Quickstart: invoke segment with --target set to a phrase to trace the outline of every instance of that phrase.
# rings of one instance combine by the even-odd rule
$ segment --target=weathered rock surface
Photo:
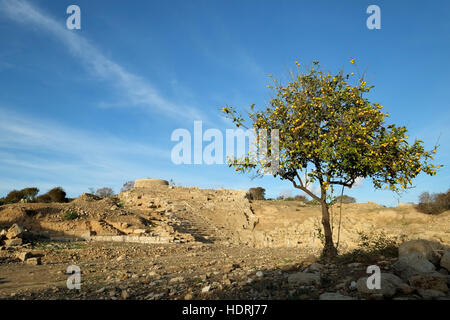
[[[413,252],[405,256],[400,257],[397,262],[392,266],[398,275],[399,274],[402,279],[405,280],[409,279],[412,276],[417,274],[428,273],[435,271],[435,266],[431,262],[424,258],[422,254]]]
[[[22,244],[23,243],[21,238],[14,238],[16,239],[12,239],[4,240],[5,245],[8,247],[21,246]]]
[[[381,273],[381,278],[380,289],[369,289],[367,285],[367,281],[368,277],[363,277],[358,280],[356,286],[358,292],[366,294],[380,294],[385,297],[390,297],[394,296],[397,292],[404,284],[402,280],[398,277],[392,274],[388,273]]]
[[[440,266],[444,268],[448,271],[450,271],[450,251],[446,251],[442,257],[440,262]]]
[[[427,289],[418,289],[417,291],[420,296],[424,299],[430,300],[428,299],[434,299],[438,298],[445,297],[445,294],[442,292],[437,290]]]
[[[34,265],[41,265],[41,258],[39,257],[33,257],[28,259],[24,262],[27,264]]]
[[[17,224],[13,224],[8,230],[6,236],[8,239],[21,238],[23,234],[24,231],[22,227]]]
[[[32,254],[30,252],[26,251],[25,252],[21,252],[17,254],[17,258],[18,258],[23,262],[24,262],[28,259],[32,257]]]
[[[422,239],[413,240],[407,241],[403,243],[399,247],[399,258],[406,257],[412,255],[423,258],[429,261],[434,264],[438,264],[441,256],[440,252],[441,252],[443,248],[441,244],[437,242]]]
[[[341,294],[337,292],[328,292],[324,293],[319,296],[319,300],[355,300],[355,299],[349,296],[346,296]]]
[[[298,272],[296,273],[290,274],[288,277],[288,281],[290,284],[301,285],[319,285],[321,279],[320,275],[315,273]]]

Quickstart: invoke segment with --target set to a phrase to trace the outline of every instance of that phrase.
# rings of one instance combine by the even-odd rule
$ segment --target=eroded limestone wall
[[[218,235],[225,237],[234,242],[249,238],[248,234],[250,234],[258,223],[258,219],[252,211],[249,201],[245,196],[248,191],[242,190],[236,190],[220,189],[216,190],[208,189],[201,189],[194,187],[189,188],[169,186],[155,185],[148,188],[135,188],[123,193],[119,195],[120,199],[128,206],[154,210],[169,214],[174,213],[180,215],[187,213],[196,215],[203,218],[207,224],[211,224],[217,231]]]

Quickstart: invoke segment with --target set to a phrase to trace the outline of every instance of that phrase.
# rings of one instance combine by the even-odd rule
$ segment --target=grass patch
[[[342,263],[360,262],[363,263],[373,263],[379,260],[381,256],[388,258],[396,258],[398,254],[398,246],[405,241],[405,236],[391,237],[387,236],[384,232],[376,232],[366,233],[361,231],[357,233],[359,237],[358,247],[354,250],[337,257],[337,262]]]
[[[33,249],[44,250],[56,251],[63,250],[77,250],[86,248],[88,246],[86,243],[82,242],[65,242],[43,241],[36,241],[34,242],[33,243]]]
[[[77,219],[79,216],[79,214],[74,210],[67,210],[64,214],[63,218],[65,219],[63,220],[69,221]]]
[[[306,202],[307,205],[313,206],[317,206],[321,205],[320,201],[316,200],[317,199],[313,199],[311,200]]]
[[[294,261],[292,259],[284,258],[282,260],[281,258],[281,263],[291,263]]]
[[[122,208],[124,208],[124,203],[120,201],[119,201],[116,203],[117,207]]]

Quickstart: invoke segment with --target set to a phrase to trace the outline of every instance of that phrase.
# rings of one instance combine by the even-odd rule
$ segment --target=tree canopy
[[[273,87],[276,95],[264,111],[254,111],[254,104],[248,114],[254,129],[279,130],[280,138],[280,168],[276,175],[289,180],[294,180],[297,176],[298,172],[307,169],[309,164],[313,167],[306,175],[309,182],[319,181],[326,189],[331,183],[351,187],[358,177],[371,178],[376,188],[385,187],[395,191],[412,185],[412,181],[421,171],[434,176],[438,167],[430,163],[436,150],[425,151],[422,140],[416,140],[409,145],[406,127],[386,123],[386,119],[390,114],[382,112],[383,106],[378,103],[372,103],[363,96],[375,86],[369,86],[362,78],[358,79],[358,84],[352,85],[349,78],[354,75],[341,72],[333,76],[320,70],[318,62],[314,62],[308,73],[304,74],[299,73],[290,83],[283,87],[275,78]],[[260,173],[261,167],[249,160],[247,164],[238,158],[228,163],[239,171],[248,171],[254,169]],[[244,126],[245,119],[232,107],[226,107],[222,110],[230,116],[237,126]]]
[[[295,187],[301,189],[313,198],[321,201],[323,206],[327,205],[327,191],[332,184],[352,188],[357,178],[370,178],[375,188],[387,188],[395,192],[412,186],[412,179],[422,172],[433,176],[440,167],[431,163],[437,146],[427,152],[419,139],[409,144],[406,127],[385,123],[389,115],[381,104],[369,101],[367,95],[374,86],[368,85],[363,76],[356,76],[354,72],[345,74],[343,69],[335,75],[322,71],[318,61],[314,61],[310,68],[305,72],[301,72],[300,65],[297,61],[297,73],[290,73],[291,79],[285,86],[270,75],[274,83],[268,87],[274,90],[274,96],[266,108],[258,111],[253,104],[245,116],[232,106],[226,106],[221,110],[239,127],[266,131],[279,130],[279,167],[273,175],[292,182]],[[243,173],[253,171],[258,175],[263,174],[266,161],[256,162],[246,156],[244,159],[230,159],[228,165]],[[308,185],[316,181],[320,184],[321,196],[317,196],[310,191]],[[269,153],[273,150],[268,145]],[[350,62],[354,64],[354,58]]]

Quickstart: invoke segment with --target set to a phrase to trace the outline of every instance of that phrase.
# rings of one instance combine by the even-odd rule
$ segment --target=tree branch
[[[355,181],[353,178],[350,178],[344,182],[342,181],[331,181],[330,179],[329,183],[332,184],[341,185],[345,187],[351,188]]]
[[[303,187],[304,187],[303,181],[302,180],[297,171],[296,170],[296,175],[300,183],[300,186]],[[306,182],[306,175],[305,177],[305,184]]]
[[[321,201],[321,198],[320,198],[314,194],[312,192],[302,185],[298,185],[293,178],[289,180],[293,183],[294,187],[303,191],[307,194],[314,199],[318,201]]]

